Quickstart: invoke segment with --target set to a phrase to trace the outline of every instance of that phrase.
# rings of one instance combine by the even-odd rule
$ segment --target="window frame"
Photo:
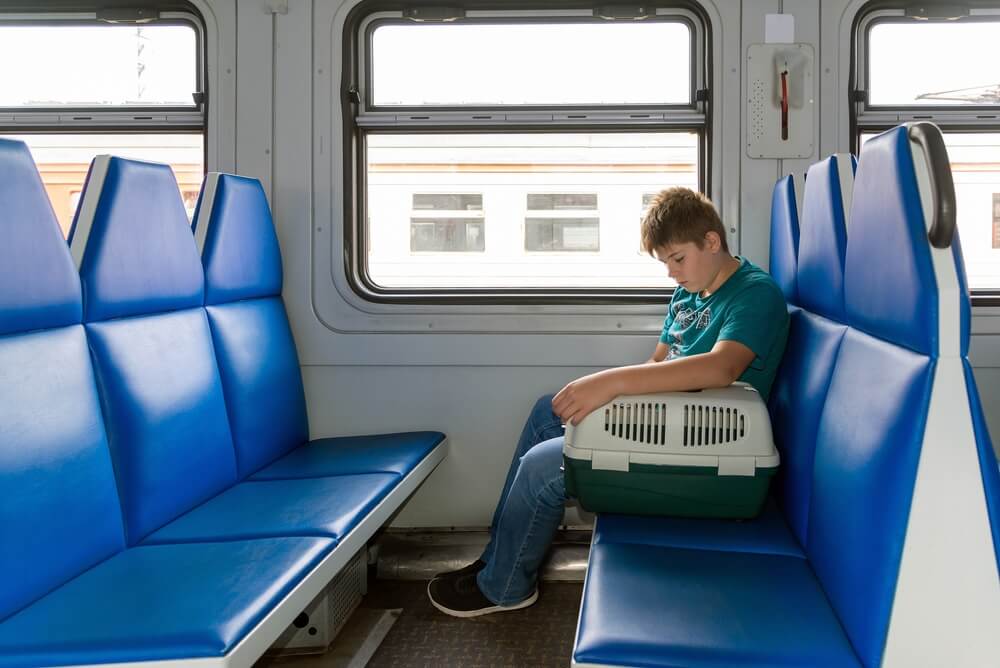
[[[1000,133],[1000,104],[992,105],[873,105],[868,102],[870,87],[870,39],[872,30],[876,25],[894,23],[954,23],[952,19],[940,17],[919,17],[898,3],[880,1],[867,4],[856,16],[851,35],[852,42],[848,92],[851,151],[856,155],[860,154],[861,138],[865,134],[882,132],[903,123],[917,121],[931,121],[938,125],[944,133]],[[972,1],[955,10],[968,10],[959,20],[963,22],[991,22],[1000,24],[1000,2],[989,5]],[[969,288],[972,307],[1000,307],[1000,288]]]
[[[369,0],[356,6],[344,25],[341,91],[344,146],[344,264],[346,280],[352,291],[366,302],[379,304],[468,305],[515,304],[638,304],[661,303],[672,295],[673,289],[621,288],[391,288],[376,284],[367,273],[367,249],[369,245],[367,226],[366,139],[369,134],[576,133],[690,132],[698,137],[697,162],[699,188],[710,196],[713,112],[710,89],[713,78],[712,63],[711,24],[704,10],[691,0],[661,3],[648,7],[658,21],[685,23],[691,32],[690,104],[590,106],[581,105],[441,106],[372,106],[372,74],[369,56],[375,29],[385,25],[414,25],[414,21],[396,12],[389,12],[375,0]],[[544,7],[498,1],[486,7],[465,5],[467,16],[462,23],[604,23],[608,20],[594,16],[593,5],[555,1]],[[535,115],[542,111],[555,111],[552,122],[507,119],[518,114]],[[662,115],[658,118],[629,118],[633,115]]]

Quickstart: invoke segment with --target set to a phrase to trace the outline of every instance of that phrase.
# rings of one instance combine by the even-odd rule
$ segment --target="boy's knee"
[[[551,411],[552,407],[552,402],[554,398],[555,394],[547,394],[540,397],[536,402],[534,408],[536,411],[541,410],[547,410]]]
[[[525,476],[535,485],[547,484],[552,479],[562,477],[561,467],[563,460],[562,453],[563,439],[559,437],[535,446],[521,457],[519,467],[519,475]]]

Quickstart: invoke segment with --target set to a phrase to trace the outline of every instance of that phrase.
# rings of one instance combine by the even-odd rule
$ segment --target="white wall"
[[[215,93],[223,128],[236,136],[232,153],[221,152],[209,169],[230,169],[262,179],[273,207],[284,260],[286,302],[303,365],[313,437],[411,429],[437,429],[448,433],[452,452],[395,521],[402,526],[474,526],[488,523],[523,420],[536,397],[594,369],[645,360],[662,325],[663,307],[503,308],[381,307],[365,303],[352,294],[343,279],[340,107],[340,33],[352,0],[254,0],[240,3],[206,0],[215,15],[236,18],[235,43],[223,43],[219,61],[234,84]],[[765,0],[737,2],[720,1],[706,5],[713,21],[717,126],[713,190],[727,226],[734,228],[740,253],[766,266],[771,188],[780,174],[804,170],[822,155],[848,150],[847,107],[842,103],[848,54],[838,46],[857,2],[842,0]],[[782,11],[795,15],[797,39],[816,46],[816,123],[820,130],[815,155],[803,160],[751,160],[742,149],[744,58],[748,44],[763,41],[764,14]],[[1000,309],[975,312],[972,357],[992,432],[1000,434]]]

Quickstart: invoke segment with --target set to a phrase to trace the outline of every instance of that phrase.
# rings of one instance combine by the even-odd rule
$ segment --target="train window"
[[[202,27],[194,13],[160,12],[150,5],[136,9],[33,15],[0,15],[0,125],[0,136],[24,140],[31,150],[64,233],[68,232],[92,157],[103,154],[168,163],[173,167],[189,217],[193,211],[205,172],[204,70]]]
[[[0,132],[1,137],[24,141],[29,147],[64,235],[68,234],[92,158],[104,153],[132,159],[148,160],[170,164],[175,174],[189,218],[193,216],[194,209],[204,176],[204,138],[202,134],[189,133],[181,134],[75,134],[59,133],[37,134],[9,134]]]
[[[671,22],[615,24],[554,22],[513,26],[499,24],[383,25],[374,30],[372,41],[372,99],[374,106],[542,105],[689,104],[692,93],[688,77],[649,77],[639,64],[666,62],[679,71],[690,72],[691,32],[687,25]]]
[[[344,131],[354,147],[344,165],[350,175],[346,213],[347,276],[358,293],[372,301],[530,300],[551,292],[568,301],[609,293],[661,298],[670,281],[655,260],[638,256],[639,230],[631,224],[643,196],[674,184],[705,190],[708,126],[704,19],[687,8],[614,7],[615,17],[598,17],[598,11],[554,7],[520,10],[478,7],[474,10],[412,8],[399,12],[376,10],[345,29],[357,58],[345,63]]]
[[[957,221],[964,252],[968,282],[975,304],[991,304],[1000,293],[1000,230],[998,226],[996,193],[1000,193],[1000,83],[1000,60],[984,57],[1000,40],[1000,11],[938,4],[931,8],[879,9],[867,13],[858,21],[853,75],[856,85],[852,115],[860,145],[876,133],[905,121],[926,120],[940,126],[948,149],[956,191]]]
[[[525,219],[525,251],[600,251],[600,221],[597,211],[598,194],[571,194],[527,194],[527,215]]]
[[[485,248],[485,222],[483,217],[482,194],[428,193],[414,194],[410,224],[410,252],[483,252]]]
[[[0,60],[4,83],[0,90],[0,107],[32,108],[69,107],[194,107],[193,95],[197,90],[197,35],[191,25],[120,25],[32,24],[0,25]]]
[[[635,251],[640,244],[640,229],[628,225],[642,196],[673,184],[698,188],[698,136],[693,133],[647,133],[597,132],[557,134],[368,134],[367,139],[367,250],[365,257],[370,278],[386,289],[472,285],[480,288],[567,287],[662,288],[669,283],[660,265],[647,256],[637,257]],[[600,219],[607,221],[608,230],[601,241]],[[426,253],[451,252],[449,259]],[[563,191],[542,191],[559,183]],[[486,236],[484,216],[488,216],[490,232]],[[449,192],[427,192],[448,187]]]

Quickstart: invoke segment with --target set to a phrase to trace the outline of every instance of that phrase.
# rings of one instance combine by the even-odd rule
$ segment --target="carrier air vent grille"
[[[666,404],[649,402],[614,402],[609,406],[605,408],[605,431],[617,438],[635,442],[656,445],[666,445]]]
[[[744,413],[735,408],[693,404],[687,404],[684,408],[683,445],[696,447],[701,446],[720,445],[732,443],[744,437],[746,433],[746,418]]]

